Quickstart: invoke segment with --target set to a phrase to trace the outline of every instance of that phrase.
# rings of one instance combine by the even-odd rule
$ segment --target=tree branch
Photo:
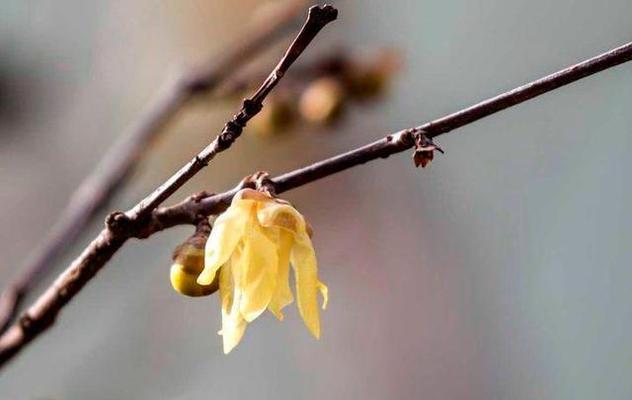
[[[228,149],[241,134],[248,121],[256,115],[262,109],[264,100],[282,78],[290,67],[303,52],[323,27],[337,18],[337,10],[330,6],[313,6],[309,10],[307,19],[301,30],[280,61],[256,92],[249,98],[244,100],[240,111],[229,121],[225,125],[221,133],[205,148],[188,163],[152,193],[140,202],[131,210],[126,213],[126,218],[133,221],[140,220],[145,217],[211,161],[217,154]]]
[[[205,166],[216,154],[227,149],[238,138],[248,121],[260,111],[266,97],[278,83],[289,68],[303,52],[322,28],[337,18],[337,10],[330,6],[314,6],[309,9],[307,19],[297,36],[272,72],[250,99],[244,100],[241,110],[225,125],[222,131],[213,142],[200,152],[196,157],[151,194],[127,212],[113,212],[106,220],[106,228],[95,238],[75,261],[54,282],[19,319],[17,323],[5,332],[0,338],[0,367],[29,342],[53,324],[56,317],[61,310],[94,276],[127,240],[132,237],[139,237],[142,230],[152,218],[154,208],[167,198]]]
[[[167,82],[158,97],[141,117],[108,152],[93,173],[86,178],[72,195],[67,206],[45,238],[28,259],[17,277],[7,285],[0,296],[0,332],[4,331],[12,321],[22,300],[37,281],[46,274],[62,251],[70,246],[92,218],[112,197],[119,190],[151,142],[161,133],[172,118],[188,101],[198,93],[213,90],[247,60],[270,46],[277,39],[283,36],[301,13],[307,0],[291,0],[279,13],[256,24],[245,33],[243,39],[229,48],[223,56],[213,58],[201,67],[185,73],[175,82]]]
[[[214,195],[202,194],[193,196],[174,206],[155,209],[148,218],[130,226],[119,226],[120,230],[112,229],[112,220],[101,233],[23,316],[20,321],[0,338],[0,365],[4,363],[35,337],[50,325],[61,309],[94,275],[124,243],[130,237],[145,238],[156,232],[181,224],[193,224],[200,215],[213,215],[222,212],[229,204],[233,196],[239,189],[252,183],[246,182],[229,191]],[[270,183],[278,194],[358,165],[410,149],[415,145],[415,136],[422,133],[432,138],[474,122],[480,119],[596,73],[631,60],[632,56],[632,42],[620,47],[460,111],[416,127],[398,132],[359,148],[276,177]]]
[[[416,127],[390,134],[381,139],[347,152],[281,175],[272,179],[271,183],[278,194],[293,189],[364,163],[389,156],[412,148],[415,144],[415,136],[421,133],[432,138],[459,128],[548,92],[607,69],[632,60],[632,42],[612,50],[474,105],[462,110]],[[219,194],[199,196],[193,196],[174,206],[158,208],[154,211],[150,220],[137,231],[137,237],[144,238],[162,230],[181,224],[194,224],[197,216],[202,215],[211,216],[222,212],[227,208],[235,193],[245,186],[241,184],[230,190]]]

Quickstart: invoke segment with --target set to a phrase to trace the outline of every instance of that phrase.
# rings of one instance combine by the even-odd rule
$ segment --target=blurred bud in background
[[[279,90],[279,93],[273,94],[266,100],[265,105],[261,111],[251,122],[254,133],[262,137],[269,137],[278,134],[286,133],[293,126],[297,116],[295,94],[287,92],[284,93]]]
[[[323,77],[312,82],[302,94],[300,99],[299,106],[301,116],[307,121],[324,125],[330,124],[336,121],[342,114],[345,102],[346,94],[345,89],[340,80],[332,77]]]

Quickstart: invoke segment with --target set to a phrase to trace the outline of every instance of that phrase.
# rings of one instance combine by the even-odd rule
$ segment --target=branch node
[[[209,192],[204,190],[193,194],[189,197],[192,202],[198,203],[205,198],[213,196],[216,193]]]
[[[277,192],[275,183],[270,177],[269,173],[265,171],[259,171],[255,173],[246,177],[242,180],[240,184],[240,188],[251,188],[268,194],[275,197]]]
[[[18,322],[20,326],[23,330],[28,331],[33,325],[33,320],[28,314],[24,314],[19,318]]]
[[[131,229],[133,225],[133,221],[128,215],[123,212],[119,211],[115,211],[108,215],[105,220],[105,224],[107,229],[116,235],[129,234]]]
[[[242,134],[243,126],[233,120],[226,123],[221,133],[218,138],[217,142],[219,150],[223,151],[229,148],[236,139]]]
[[[244,99],[243,102],[243,111],[246,116],[251,117],[259,113],[263,107],[262,103],[255,101],[251,99]]]

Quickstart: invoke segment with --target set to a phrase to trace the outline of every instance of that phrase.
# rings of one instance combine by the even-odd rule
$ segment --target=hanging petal
[[[290,253],[294,240],[292,234],[281,229],[279,233],[278,252],[278,271],[276,288],[269,305],[268,308],[279,320],[283,320],[284,316],[282,312],[282,309],[293,302],[293,297],[292,292],[289,286],[289,263]]]
[[[233,202],[229,208],[216,219],[205,249],[205,265],[204,269],[197,279],[197,282],[202,285],[209,285],[213,280],[217,271],[229,258],[242,237],[246,226],[251,215],[255,203],[251,200],[239,200]]]
[[[247,326],[247,322],[240,313],[240,305],[242,297],[242,292],[238,283],[243,278],[240,276],[241,268],[240,264],[243,258],[241,249],[238,248],[229,261],[220,269],[220,294],[222,302],[222,329],[219,333],[223,338],[223,343],[224,353],[228,354],[233,348],[237,346],[243,337]]]
[[[290,259],[293,267],[295,276],[298,308],[304,322],[310,331],[316,338],[320,338],[320,319],[317,295],[319,287],[319,283],[317,271],[317,263],[314,250],[310,239],[307,234],[295,235],[295,240]]]
[[[233,275],[233,268],[230,259],[219,271],[219,288],[221,303],[221,308],[223,313],[229,314],[232,307],[233,301],[234,288]],[[238,258],[241,253],[238,246],[231,258]]]
[[[264,234],[262,227],[255,223],[248,226],[244,235],[243,274],[242,285],[243,295],[241,305],[241,311],[243,316],[249,323],[260,315],[268,306],[276,287],[278,259],[277,251],[278,231],[269,233],[272,237]]]

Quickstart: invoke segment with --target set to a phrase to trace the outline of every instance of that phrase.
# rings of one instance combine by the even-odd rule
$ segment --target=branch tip
[[[322,6],[317,5],[311,6],[308,11],[308,23],[312,22],[323,26],[337,19],[338,15],[338,10],[331,5],[326,4]]]

